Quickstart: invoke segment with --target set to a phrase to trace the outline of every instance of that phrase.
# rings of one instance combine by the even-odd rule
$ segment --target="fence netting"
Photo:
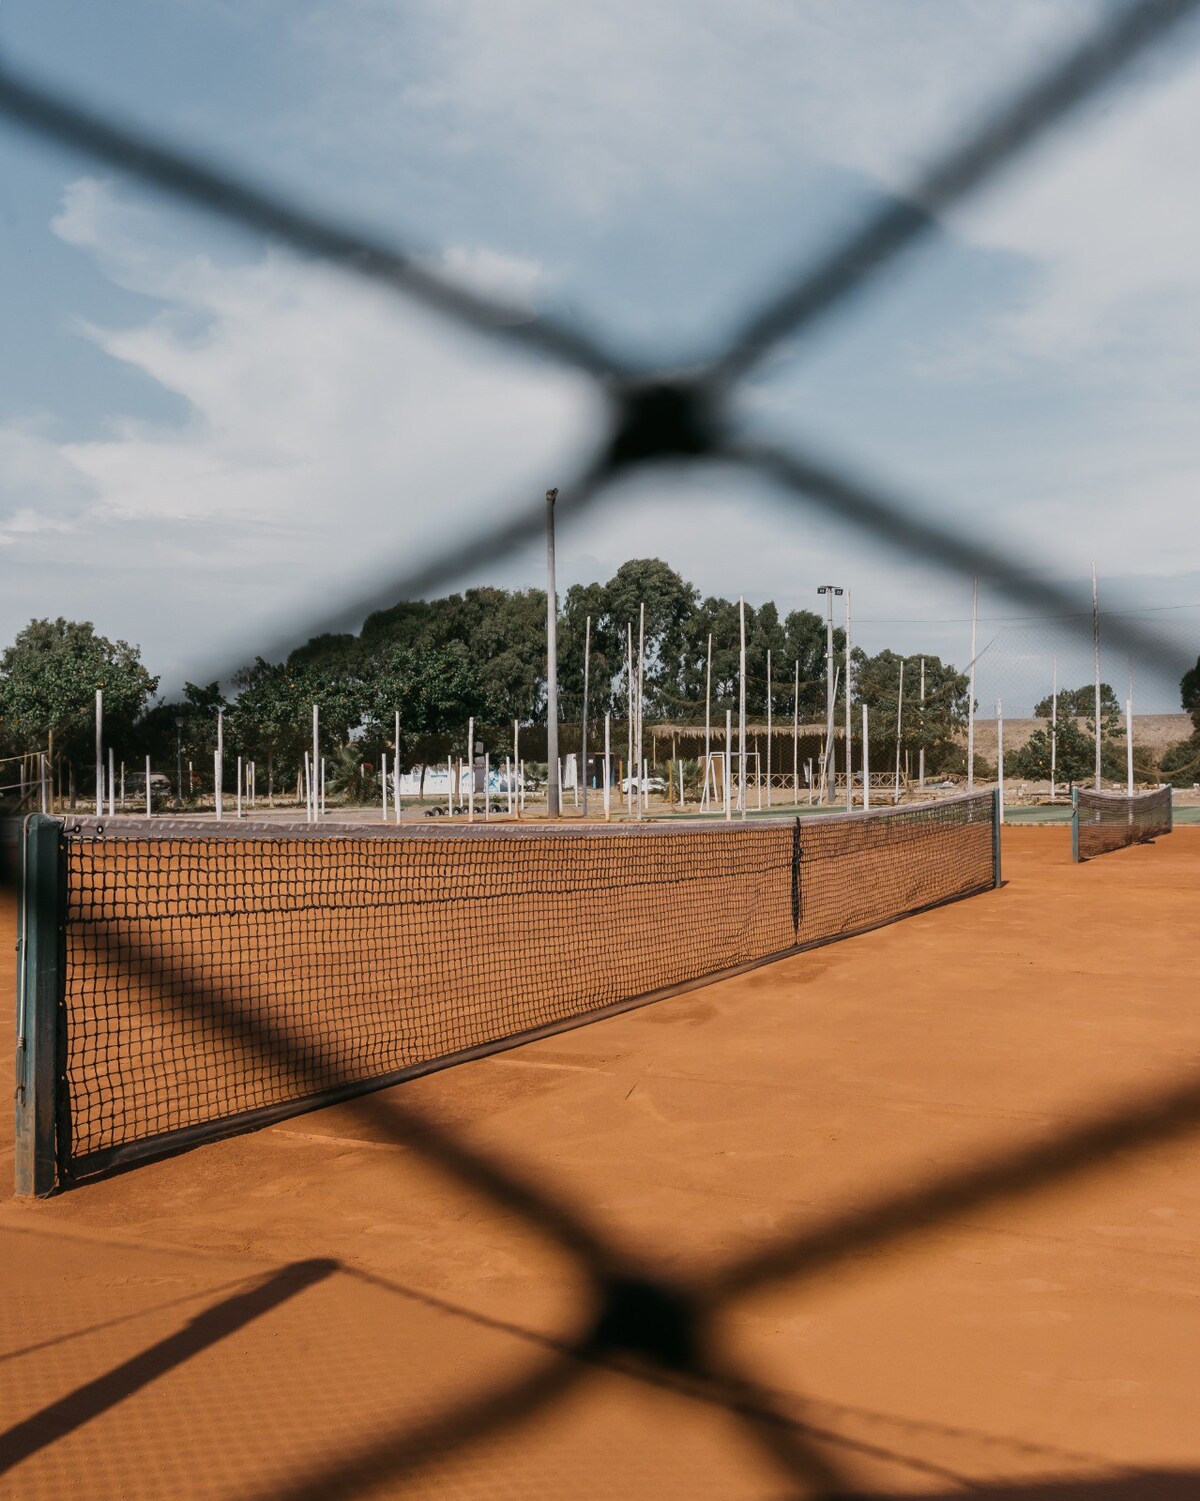
[[[874,208],[828,255],[746,315],[723,351],[705,367],[642,369],[589,334],[524,316],[440,280],[412,255],[297,207],[233,174],[0,67],[0,111],[13,123],[222,218],[398,290],[479,334],[586,373],[605,393],[612,421],[561,491],[578,513],[597,504],[612,482],[652,464],[731,463],[765,476],[805,507],[849,523],[908,556],[990,582],[999,594],[1049,613],[1073,617],[1081,607],[1074,593],[982,537],[956,534],[922,516],[920,504],[810,450],[798,451],[738,432],[733,397],[770,354],[857,296],[897,259],[935,234],[943,216],[1196,11],[1199,0],[1143,0],[1104,11],[1094,31],[960,136],[905,195]],[[484,1201],[519,1217],[578,1265],[590,1294],[578,1334],[546,1345],[530,1367],[477,1399],[397,1423],[285,1491],[288,1498],[352,1496],[404,1484],[441,1456],[533,1419],[599,1366],[621,1366],[647,1382],[685,1387],[733,1416],[795,1486],[830,1496],[853,1492],[810,1425],[792,1419],[721,1343],[714,1330],[730,1298],[930,1230],[949,1216],[1067,1178],[1121,1152],[1174,1138],[1200,1124],[1200,1082],[1191,1078],[1062,1129],[1054,1138],[894,1192],[743,1260],[703,1286],[684,1285],[634,1262],[576,1210],[446,1127],[435,1127],[405,1108],[401,1090],[354,1099],[358,1119],[427,1160]],[[278,1001],[264,994],[262,973],[214,948],[201,986],[187,979],[200,933],[235,924],[285,982],[314,945],[333,985],[351,985],[344,946],[389,884],[365,851],[357,855],[364,891],[330,910],[306,905],[306,895],[328,896],[329,873],[318,850],[297,853],[298,878],[258,853],[256,879],[267,902],[296,902],[301,940],[279,939],[271,910],[255,919],[205,886],[233,858],[228,847],[201,839],[179,842],[191,865],[173,939],[153,955],[143,949],[145,915],[130,902],[131,869],[118,868],[105,840],[72,843],[73,880],[86,897],[75,912],[70,964],[102,989],[131,967],[136,978],[124,1000],[159,1008],[164,1030],[147,1029],[124,1094],[145,1117],[140,1125],[107,1121],[83,1081],[105,1045],[74,1055],[69,1151],[96,1152],[138,1134],[184,1129],[211,1108],[212,1049],[266,1102],[313,1093],[347,1064]],[[793,830],[755,831],[733,859],[745,891],[765,890],[762,910],[745,908],[734,951],[792,943],[805,923],[837,927],[837,910],[823,910],[819,871],[839,854],[801,841],[798,883]],[[369,610],[426,592],[541,536],[541,501],[512,520],[485,521],[438,556],[346,601],[329,619],[308,622],[311,633],[359,623]],[[441,995],[434,1047],[460,1043],[449,940],[456,927],[444,904],[428,976]],[[498,987],[504,962],[527,975],[507,924],[518,916],[499,899],[485,972]],[[1127,619],[1109,626],[1108,645],[1153,661],[1174,660],[1156,634]],[[664,944],[677,964],[709,962],[687,951],[691,934],[671,911]],[[873,869],[888,857],[848,820],[849,858]],[[569,988],[537,985],[532,1016],[569,1006]],[[186,999],[196,1058],[167,1039]],[[631,843],[631,859],[671,861],[671,844]],[[403,1053],[392,1038],[364,1061],[384,1072]],[[870,901],[919,903],[920,889],[878,892],[865,880]],[[165,1090],[148,1080],[158,1049],[176,1072]],[[417,924],[433,922],[413,889],[405,915]],[[501,862],[520,847],[496,843],[470,846]],[[933,852],[945,832],[933,827],[921,835]],[[648,985],[631,963],[620,983]],[[985,820],[972,837],[991,839]],[[150,903],[175,899],[151,890]],[[372,915],[386,926],[392,909]]]

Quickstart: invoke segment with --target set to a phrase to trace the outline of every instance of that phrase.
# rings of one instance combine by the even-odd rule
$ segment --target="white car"
[[[667,789],[665,780],[657,774],[649,774],[644,779],[625,777],[621,783],[621,792],[627,794],[631,789],[636,792],[641,782],[642,789],[647,793],[665,793]]]

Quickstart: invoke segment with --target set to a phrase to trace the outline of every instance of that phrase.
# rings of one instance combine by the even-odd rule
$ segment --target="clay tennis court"
[[[412,1142],[399,1147],[349,1103],[116,1175],[40,1202],[7,1200],[0,1211],[3,1280],[1,1493],[32,1497],[612,1496],[777,1498],[798,1493],[770,1456],[799,1436],[863,1489],[881,1494],[1160,1501],[1200,1490],[1200,1145],[1189,1136],[1144,1150],[1112,1151],[1091,1171],[1036,1194],[978,1206],[934,1230],[827,1257],[805,1276],[780,1262],[751,1294],[726,1277],[713,1348],[758,1385],[746,1405],[775,1408],[771,1420],[739,1421],[698,1382],[563,1355],[595,1317],[594,1286],[552,1222],[508,1207]],[[1200,1032],[1195,980],[1200,828],[1073,867],[1066,828],[1006,829],[1003,889],[375,1096],[451,1133],[591,1228],[659,1282],[710,1286],[727,1268],[871,1203],[1026,1144],[1047,1143],[1095,1113],[1196,1071]],[[13,987],[12,944],[4,942],[4,986]],[[0,1171],[11,1182],[9,1120]],[[11,1087],[12,1034],[2,1044]]]

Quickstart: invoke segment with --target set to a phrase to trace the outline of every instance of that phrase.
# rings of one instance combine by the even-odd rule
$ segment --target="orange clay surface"
[[[39,1202],[0,1202],[0,1495],[27,1498],[320,1498],[356,1495],[485,1498],[758,1498],[775,1501],[805,1493],[772,1455],[808,1444],[856,1489],[884,1495],[981,1494],[995,1501],[1179,1501],[1200,1495],[1200,1142],[1188,1134],[1138,1151],[1107,1148],[1100,1163],[1035,1192],[974,1203],[934,1228],[829,1254],[806,1270],[782,1259],[767,1282],[724,1297],[709,1329],[708,1362],[756,1383],[741,1400],[776,1417],[748,1425],[723,1407],[720,1393],[648,1368],[614,1369],[560,1353],[595,1316],[594,1283],[548,1220],[507,1206],[411,1135],[418,1118],[562,1207],[646,1276],[708,1288],[739,1262],[815,1233],[835,1219],[1028,1145],[1049,1143],[1103,1110],[1200,1072],[1200,828],[1073,868],[1065,827],[1026,827],[1005,832],[1005,888],[562,1036],[148,1166]],[[6,898],[0,987],[12,991],[14,911]],[[11,1005],[5,1002],[1,1087],[11,1099]],[[13,1137],[5,1108],[0,1173],[9,1193]]]

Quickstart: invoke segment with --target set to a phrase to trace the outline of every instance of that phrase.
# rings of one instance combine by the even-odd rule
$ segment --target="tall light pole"
[[[834,690],[834,625],[833,620],[834,598],[843,594],[843,588],[824,584],[817,589],[818,595],[827,596],[827,651],[826,655],[827,707],[825,753],[826,801],[833,802],[835,798],[833,767]]]
[[[556,648],[556,607],[554,505],[559,491],[555,488],[546,490],[547,514],[547,781],[548,817],[557,819],[561,812],[558,753],[558,698]]]

